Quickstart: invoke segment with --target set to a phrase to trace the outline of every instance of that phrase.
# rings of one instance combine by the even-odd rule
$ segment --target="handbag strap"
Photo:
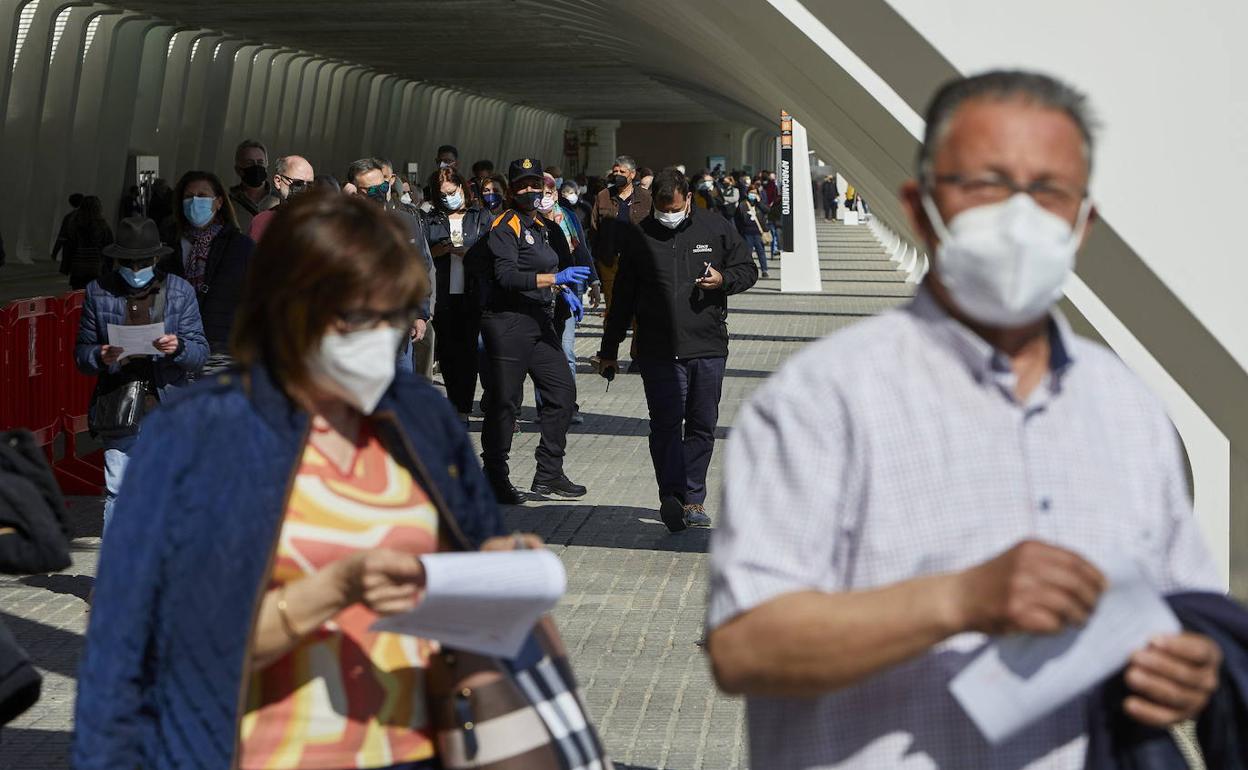
[[[162,279],[156,295],[154,299],[153,316],[153,323],[163,323],[166,303],[166,289],[167,285],[166,281]]]

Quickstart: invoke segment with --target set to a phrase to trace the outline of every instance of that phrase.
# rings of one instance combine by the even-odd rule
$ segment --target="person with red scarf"
[[[179,181],[174,192],[174,215],[162,238],[173,251],[161,264],[165,272],[184,278],[196,290],[205,333],[210,345],[211,355],[204,371],[210,373],[225,367],[230,363],[228,345],[235,314],[242,295],[254,243],[250,238],[239,231],[235,212],[225,187],[216,175],[205,171],[189,171]]]

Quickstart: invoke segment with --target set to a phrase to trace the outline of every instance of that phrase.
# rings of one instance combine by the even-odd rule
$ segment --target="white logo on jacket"
[[[709,253],[713,251],[713,249],[710,245],[706,244],[697,244],[692,250],[693,253]]]

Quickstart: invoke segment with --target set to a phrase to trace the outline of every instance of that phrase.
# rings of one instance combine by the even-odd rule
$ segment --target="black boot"
[[[497,502],[501,505],[522,505],[526,500],[526,495],[512,484],[506,476],[487,475],[488,480]]]
[[[573,482],[564,474],[555,479],[547,480],[540,480],[535,478],[531,486],[531,491],[537,494],[545,496],[552,495],[569,498],[578,498],[583,496],[588,492],[586,487]]]

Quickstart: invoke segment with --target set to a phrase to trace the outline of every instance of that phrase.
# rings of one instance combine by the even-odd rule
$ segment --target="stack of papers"
[[[1069,628],[1055,635],[1016,635],[997,639],[951,681],[949,689],[986,739],[995,744],[1006,740],[1122,669],[1135,652],[1145,647],[1155,636],[1178,633],[1182,627],[1169,607],[1132,561],[1120,556],[1097,565],[1109,582],[1087,623],[1082,628]]]
[[[550,550],[540,550],[429,554],[421,558],[426,574],[426,593],[415,610],[379,619],[371,630],[405,634],[435,640],[446,646],[479,654],[512,659],[518,655],[528,635],[541,616],[553,609],[566,589],[566,575],[562,562]]]

